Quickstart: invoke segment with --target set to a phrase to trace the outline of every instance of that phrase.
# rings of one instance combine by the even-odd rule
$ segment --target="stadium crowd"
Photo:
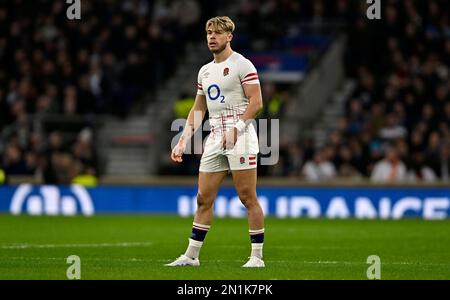
[[[301,176],[312,181],[337,178],[369,178],[376,182],[415,181],[434,182],[438,180],[450,181],[450,78],[449,74],[450,40],[450,27],[445,1],[410,1],[383,1],[382,21],[368,21],[365,17],[365,5],[361,6],[359,17],[349,21],[348,32],[348,48],[346,56],[347,75],[357,80],[357,88],[345,105],[345,114],[337,125],[338,129],[331,133],[325,146],[320,149],[314,149],[314,141],[302,141],[297,144],[282,146],[281,168],[275,168],[271,174],[287,176]]]
[[[330,134],[324,147],[317,148],[314,138],[291,143],[281,140],[280,145],[280,160],[276,166],[259,166],[258,173],[262,176],[289,176],[314,181],[319,181],[339,178],[350,179],[368,179],[379,182],[412,181],[434,182],[438,180],[450,181],[450,88],[449,65],[450,49],[448,16],[445,12],[446,1],[400,1],[392,0],[383,2],[382,20],[368,20],[366,16],[367,3],[353,0],[303,2],[302,1],[231,1],[227,13],[234,15],[240,20],[240,33],[249,34],[254,42],[247,45],[253,50],[262,49],[268,45],[275,48],[279,37],[294,30],[298,24],[308,23],[320,33],[321,24],[333,23],[341,25],[348,37],[348,45],[345,59],[347,76],[356,80],[357,88],[345,104],[345,114],[336,125],[337,129]],[[277,85],[263,82],[264,111],[259,118],[283,118],[284,101],[295,101],[287,89],[282,89]],[[183,171],[180,167],[169,168],[168,173],[193,174],[198,170],[198,156],[189,158]]]
[[[99,176],[99,169],[95,143],[95,129],[88,123],[70,138],[59,128],[43,129],[36,121],[36,117],[55,114],[63,116],[115,114],[125,118],[135,104],[144,97],[151,101],[151,92],[173,73],[188,44],[203,39],[204,21],[217,13],[226,13],[239,20],[238,33],[248,33],[254,42],[249,45],[253,51],[279,46],[276,42],[282,35],[296,30],[297,25],[307,23],[320,32],[321,25],[331,21],[343,24],[348,36],[346,60],[347,75],[357,81],[357,88],[346,104],[345,113],[324,147],[316,150],[314,139],[280,143],[280,161],[276,166],[259,168],[260,176],[292,176],[314,181],[337,178],[370,178],[375,181],[416,180],[450,180],[450,81],[449,77],[450,33],[446,1],[383,0],[382,20],[367,20],[366,15],[367,1],[345,0],[293,1],[289,0],[254,1],[149,0],[101,1],[83,1],[81,22],[66,20],[64,1],[35,1],[13,0],[0,2],[0,165],[1,175],[36,175],[48,183],[69,183],[79,176]],[[283,118],[284,101],[295,101],[286,87],[263,82],[264,110],[260,117]],[[162,170],[170,174],[195,174],[198,170],[198,157],[192,157],[192,163],[181,167]],[[175,114],[185,114],[185,108],[174,107]]]
[[[6,175],[35,175],[47,183],[70,183],[78,175],[98,175],[98,166],[93,139],[89,122],[72,139],[56,127],[47,131],[37,124],[38,117],[57,115],[64,117],[79,116],[94,118],[98,115],[113,114],[125,118],[137,101],[144,97],[150,101],[155,88],[171,75],[189,42],[194,42],[200,38],[205,18],[212,14],[215,4],[208,1],[183,0],[163,1],[129,0],[81,1],[81,20],[68,20],[66,16],[67,5],[65,1],[27,0],[11,0],[0,2],[0,167]]]

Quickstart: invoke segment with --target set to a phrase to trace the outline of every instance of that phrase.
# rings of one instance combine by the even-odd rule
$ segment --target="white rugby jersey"
[[[244,114],[249,102],[245,95],[242,85],[247,84],[259,84],[257,70],[251,62],[239,53],[234,52],[224,61],[219,63],[211,62],[203,66],[198,73],[198,79],[197,94],[206,96],[207,107],[209,112],[209,118],[212,136],[221,136],[223,132],[233,127],[238,120],[240,116]]]

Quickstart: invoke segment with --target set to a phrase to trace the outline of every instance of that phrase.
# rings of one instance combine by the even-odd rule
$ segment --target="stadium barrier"
[[[258,199],[266,216],[281,218],[332,218],[385,219],[418,218],[430,220],[447,219],[450,211],[450,188],[446,186],[357,186],[318,186],[273,186],[258,184]],[[172,214],[186,217],[192,216],[196,209],[196,196],[197,188],[195,184],[173,184],[144,186],[100,186],[92,189],[77,185],[67,186],[58,186],[22,184],[15,186],[0,186],[0,213],[39,215],[57,215],[70,216],[80,214],[88,216],[96,214]],[[231,217],[242,218],[247,216],[246,211],[232,186],[226,184],[220,190],[214,204],[215,215],[219,217]]]

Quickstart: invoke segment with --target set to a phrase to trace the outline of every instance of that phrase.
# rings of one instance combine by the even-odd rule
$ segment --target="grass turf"
[[[172,216],[143,216],[45,217],[0,215],[0,279],[66,279],[67,264],[65,259],[70,255],[78,255],[81,260],[81,279],[367,279],[366,272],[369,265],[366,260],[369,255],[378,255],[381,260],[381,279],[450,279],[450,220],[439,221],[407,220],[390,221],[370,220],[284,219],[266,218],[265,249],[266,269],[248,269],[242,268],[250,252],[250,246],[246,219],[215,219],[212,228],[208,234],[200,258],[201,264],[199,268],[180,267],[172,268],[162,266],[184,252],[190,232],[192,219]]]

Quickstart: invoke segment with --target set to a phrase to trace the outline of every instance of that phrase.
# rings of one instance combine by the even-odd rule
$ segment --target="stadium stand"
[[[371,179],[380,162],[390,155],[388,149],[394,149],[406,170],[403,180],[432,182],[450,179],[450,90],[449,67],[450,47],[448,17],[445,13],[446,1],[385,1],[383,13],[384,22],[366,21],[366,4],[356,0],[290,1],[283,0],[263,1],[120,1],[86,2],[83,6],[83,22],[78,25],[65,19],[62,2],[34,1],[32,5],[20,0],[0,2],[0,166],[7,176],[30,175],[45,183],[69,183],[89,175],[88,184],[94,184],[98,178],[119,174],[133,174],[132,170],[142,167],[139,175],[194,175],[197,171],[199,156],[188,155],[182,167],[168,162],[170,139],[174,136],[168,134],[171,121],[185,114],[186,108],[177,99],[194,94],[196,71],[211,58],[204,45],[204,21],[212,15],[227,14],[236,20],[239,27],[232,47],[252,59],[260,72],[265,106],[260,118],[278,118],[287,125],[295,124],[302,129],[280,137],[280,159],[278,165],[259,167],[259,175],[319,180],[317,164],[324,160],[333,178]],[[335,75],[338,81],[324,96],[324,102],[306,98],[302,91],[343,35],[345,73]],[[125,156],[138,159],[126,166],[123,161]],[[307,112],[308,122],[294,121]],[[102,147],[97,143],[106,137],[110,140]],[[145,145],[137,152],[129,152],[137,145]]]

